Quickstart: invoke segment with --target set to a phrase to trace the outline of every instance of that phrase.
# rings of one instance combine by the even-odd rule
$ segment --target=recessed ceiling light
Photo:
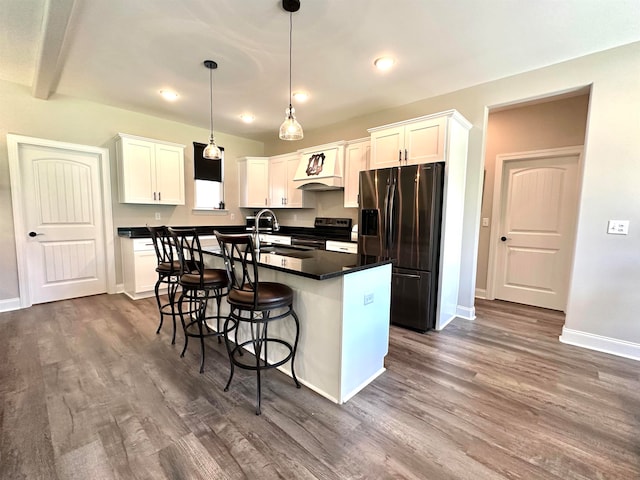
[[[393,58],[389,57],[381,57],[379,58],[378,58],[374,61],[374,65],[380,70],[384,71],[388,70],[394,65],[395,61]]]
[[[296,92],[294,93],[293,94],[293,98],[298,102],[302,103],[308,100],[309,96],[309,94],[305,92]]]
[[[161,90],[160,93],[165,100],[171,101],[175,101],[178,97],[179,96],[176,92],[169,90]]]
[[[251,123],[255,120],[255,116],[251,114],[241,114],[240,116],[241,120],[245,123]]]

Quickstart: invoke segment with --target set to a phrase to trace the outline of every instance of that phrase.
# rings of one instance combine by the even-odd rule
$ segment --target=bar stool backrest
[[[168,227],[168,230],[173,240],[180,263],[181,275],[188,274],[194,274],[199,276],[200,282],[200,287],[204,287],[204,272],[205,270],[204,259],[200,241],[196,228],[182,228]]]
[[[169,232],[166,226],[161,226],[155,227],[146,225],[148,230],[149,230],[154,248],[156,253],[158,264],[166,264],[170,269],[168,273],[179,273],[173,271],[174,258],[172,244]]]
[[[258,301],[258,269],[257,264],[254,260],[256,257],[252,234],[222,234],[217,231],[214,231],[223,256],[231,289],[253,292],[253,300],[254,308],[257,309]]]

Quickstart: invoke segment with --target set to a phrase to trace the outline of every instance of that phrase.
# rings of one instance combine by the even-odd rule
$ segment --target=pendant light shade
[[[295,110],[290,104],[285,113],[285,119],[280,127],[279,136],[280,139],[292,141],[299,140],[303,138],[303,131],[300,123],[296,120],[295,115]]]
[[[203,62],[205,67],[209,69],[210,77],[210,137],[208,145],[205,148],[203,152],[203,158],[213,160],[219,160],[221,157],[221,153],[220,149],[216,144],[214,136],[213,123],[213,96],[212,73],[214,69],[217,69],[217,62],[210,60],[206,60]]]
[[[304,136],[302,127],[295,117],[295,110],[292,106],[292,13],[298,10],[300,6],[299,0],[282,0],[283,9],[289,12],[290,19],[289,40],[289,105],[285,112],[285,119],[280,127],[279,134],[280,139],[289,141],[300,140]]]

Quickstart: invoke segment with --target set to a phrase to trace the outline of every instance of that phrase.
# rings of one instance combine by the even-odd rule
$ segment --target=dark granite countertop
[[[258,262],[259,266],[317,280],[323,280],[342,276],[347,274],[392,263],[391,259],[380,257],[356,254],[342,253],[320,250],[301,250],[289,248],[285,246],[267,246],[260,250]],[[218,247],[204,250],[213,255],[221,257],[222,255]]]
[[[281,226],[280,230],[270,233],[276,235],[299,236],[313,238],[319,238],[327,240],[332,240],[350,242],[350,232],[336,233],[319,232],[312,227],[295,227]],[[200,235],[213,235],[214,230],[218,230],[222,233],[246,233],[245,225],[225,225],[223,226],[194,226]],[[141,227],[118,227],[117,231],[119,237],[130,238],[149,238],[150,234],[146,226]],[[185,228],[181,226],[178,228]]]

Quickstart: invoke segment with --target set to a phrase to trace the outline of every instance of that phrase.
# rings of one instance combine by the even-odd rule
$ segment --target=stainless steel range
[[[326,240],[349,241],[352,224],[352,218],[316,217],[314,221],[314,229],[305,228],[303,229],[290,228],[291,232],[291,241],[292,245],[304,246],[316,249],[325,249],[326,244]]]

